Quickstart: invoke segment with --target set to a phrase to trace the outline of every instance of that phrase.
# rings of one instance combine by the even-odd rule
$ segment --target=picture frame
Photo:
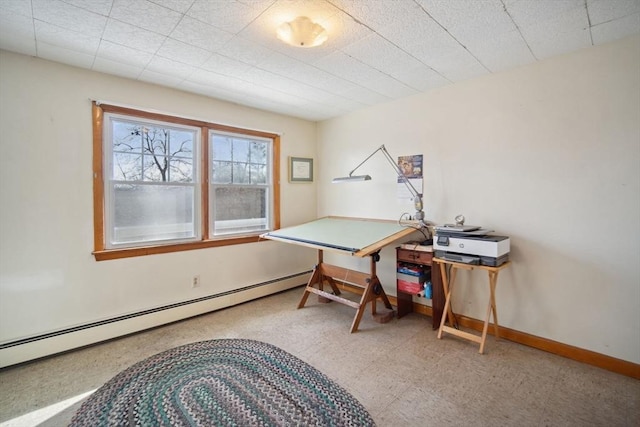
[[[293,157],[289,157],[289,182],[313,182],[313,158]]]

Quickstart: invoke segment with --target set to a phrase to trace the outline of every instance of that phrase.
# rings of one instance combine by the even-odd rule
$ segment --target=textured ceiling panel
[[[460,81],[532,63],[545,58],[612,41],[640,33],[640,0],[0,0],[0,48],[126,78],[139,80],[310,120],[322,120],[372,105],[415,94]],[[276,27],[298,16],[306,16],[325,27],[330,38],[321,46],[309,49],[286,45],[276,38]]]

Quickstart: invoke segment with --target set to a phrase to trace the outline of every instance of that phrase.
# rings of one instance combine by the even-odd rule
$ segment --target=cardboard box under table
[[[356,332],[367,304],[371,301],[373,318],[380,321],[390,320],[393,311],[381,316],[376,313],[376,300],[381,299],[387,309],[392,310],[392,306],[376,274],[376,263],[379,259],[379,251],[385,246],[414,232],[414,228],[402,226],[395,221],[337,217],[325,217],[298,226],[290,227],[263,234],[262,238],[310,247],[318,249],[318,262],[306,287],[298,308],[303,308],[310,293],[314,293],[329,300],[350,306],[357,310],[349,332]],[[360,257],[370,256],[370,273],[365,273],[328,264],[323,262],[323,254],[324,250]],[[337,280],[362,288],[363,292],[359,302],[354,301],[341,297],[336,281]],[[331,286],[332,293],[325,291],[323,287],[325,282]]]

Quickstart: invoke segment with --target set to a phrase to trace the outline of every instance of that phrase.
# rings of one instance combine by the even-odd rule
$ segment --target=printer
[[[458,227],[449,225],[434,227],[435,233],[433,244],[436,257],[452,261],[470,264],[492,266],[498,266],[508,261],[510,249],[510,238],[506,236],[490,235],[492,230],[483,229],[479,227],[471,226]]]

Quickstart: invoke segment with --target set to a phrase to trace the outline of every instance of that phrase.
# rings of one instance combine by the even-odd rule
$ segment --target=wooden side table
[[[441,277],[445,295],[445,300],[444,311],[442,316],[438,333],[438,339],[442,339],[443,331],[480,344],[479,353],[483,355],[490,317],[493,314],[495,338],[499,340],[499,329],[496,304],[495,299],[495,291],[499,271],[509,266],[511,262],[507,262],[499,266],[495,267],[480,265],[473,265],[450,261],[439,258],[433,258],[433,262],[440,264]],[[478,269],[487,271],[489,279],[490,295],[486,316],[481,337],[444,324],[448,316],[450,324],[453,320],[451,306],[451,297],[458,268],[459,269],[469,270]],[[447,276],[446,265],[450,265],[450,274]]]

